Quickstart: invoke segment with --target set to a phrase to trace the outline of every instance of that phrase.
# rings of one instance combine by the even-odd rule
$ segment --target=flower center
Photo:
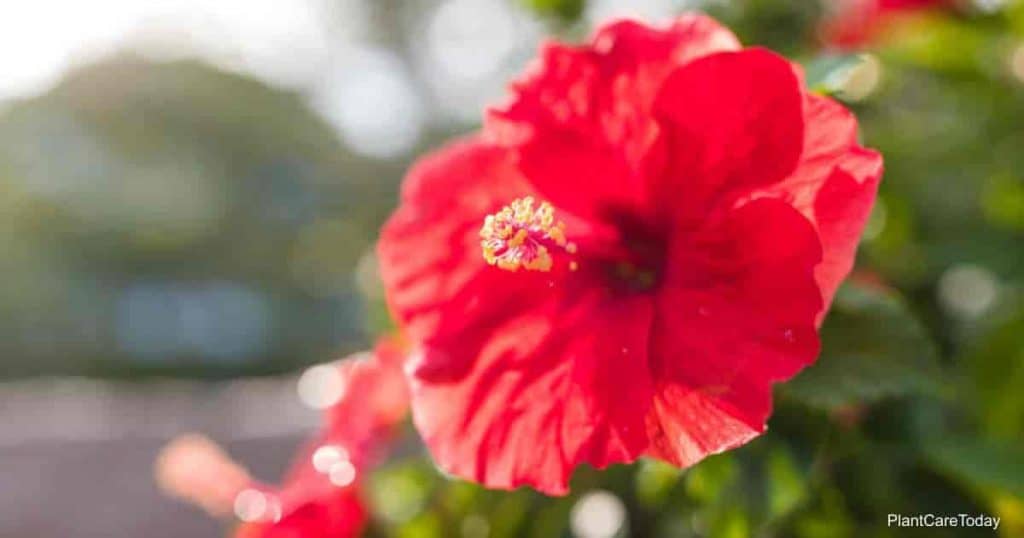
[[[565,222],[554,220],[554,210],[550,203],[542,202],[535,208],[533,198],[529,196],[515,200],[494,214],[487,216],[480,231],[481,243],[484,258],[489,264],[508,271],[516,271],[521,267],[527,270],[550,271],[554,262],[552,252],[564,251],[569,254],[575,253],[577,249],[575,243],[567,241],[565,234]],[[577,263],[573,261],[568,265],[574,270]]]

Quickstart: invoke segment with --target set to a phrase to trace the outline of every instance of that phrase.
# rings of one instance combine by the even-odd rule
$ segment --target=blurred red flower
[[[279,489],[256,482],[219,447],[201,436],[186,435],[170,443],[157,460],[157,481],[167,492],[197,504],[213,515],[220,516],[233,512],[243,520],[236,533],[236,538],[340,538],[360,535],[369,517],[360,489],[361,474],[372,467],[384,455],[398,423],[403,420],[408,408],[408,393],[402,366],[404,353],[398,345],[385,340],[371,353],[358,354],[340,361],[337,367],[342,390],[337,402],[327,410],[324,428],[300,453]]]
[[[881,174],[881,157],[856,143],[857,120],[835,101],[805,92],[798,67],[765,49],[742,49],[734,35],[709,18],[690,14],[658,28],[624,20],[605,25],[582,47],[548,43],[526,75],[513,84],[510,102],[488,114],[484,132],[454,143],[416,163],[403,184],[400,205],[383,230],[378,250],[390,306],[417,347],[410,361],[413,418],[439,466],[451,473],[497,489],[529,485],[549,494],[564,494],[573,468],[584,462],[600,468],[649,454],[681,466],[744,443],[761,433],[771,410],[771,386],[814,361],[819,349],[817,327],[840,281],[847,274]]]
[[[822,24],[820,31],[822,38],[828,45],[842,49],[853,49],[862,47],[872,42],[883,31],[885,27],[901,16],[924,10],[952,7],[952,0],[833,0],[829,3],[831,13]]]
[[[240,492],[239,499],[244,499],[244,495],[251,495],[247,502],[257,503],[268,508],[272,513],[241,524],[235,532],[235,538],[344,538],[360,536],[369,518],[367,510],[357,485],[334,486],[328,479],[311,467],[308,462],[299,461],[280,490],[262,489],[258,487]],[[312,453],[306,453],[305,457],[310,458]]]
[[[253,489],[255,503],[265,503],[270,507],[260,506],[266,514],[240,526],[235,538],[340,538],[360,535],[368,519],[368,513],[361,496],[359,475],[383,457],[396,426],[404,417],[408,408],[408,393],[402,366],[404,353],[396,343],[384,340],[378,345],[373,353],[358,354],[340,362],[338,367],[343,389],[338,401],[327,410],[325,428],[299,455],[280,490],[263,492],[264,500],[257,496],[263,488],[258,486]]]

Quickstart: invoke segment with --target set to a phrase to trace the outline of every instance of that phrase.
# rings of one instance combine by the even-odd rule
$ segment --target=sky
[[[219,68],[257,78],[275,87],[299,92],[354,151],[372,158],[392,159],[412,152],[430,122],[475,125],[484,106],[501,98],[506,81],[522,68],[544,35],[543,27],[508,0],[441,0],[434,10],[414,16],[408,39],[411,52],[393,50],[367,38],[372,24],[369,0],[35,0],[7,8],[0,22],[0,104],[44,93],[55,85],[69,69],[126,50],[160,61],[195,57]],[[591,23],[619,13],[659,19],[697,2],[693,0],[591,0],[585,17]]]
[[[0,100],[40,93],[52,86],[64,71],[78,63],[85,63],[126,47],[157,58],[200,57],[223,68],[249,73],[271,82],[286,86],[302,86],[318,69],[317,60],[327,61],[329,30],[324,25],[324,0],[218,0],[214,2],[206,0],[91,0],[87,2],[60,0],[34,0],[6,9],[0,23]],[[287,61],[297,55],[306,58],[304,62]]]

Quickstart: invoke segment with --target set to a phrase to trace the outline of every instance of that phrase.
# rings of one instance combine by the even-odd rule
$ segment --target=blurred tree
[[[386,213],[394,192],[394,178],[400,175],[402,163],[369,162],[344,150],[331,130],[295,95],[192,62],[159,64],[125,56],[78,70],[47,95],[12,105],[0,118],[0,187],[5,191],[2,207],[5,277],[0,286],[0,334],[4,334],[4,373],[168,371],[191,367],[202,373],[279,370],[360,346],[365,342],[364,304],[356,292],[353,271]]]

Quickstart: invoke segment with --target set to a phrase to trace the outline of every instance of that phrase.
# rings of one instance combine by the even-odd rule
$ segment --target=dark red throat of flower
[[[567,240],[565,233],[565,223],[554,219],[554,210],[550,203],[542,202],[535,207],[533,197],[523,197],[515,200],[494,214],[487,216],[480,233],[483,256],[487,263],[504,270],[517,271],[521,269],[549,272],[554,265],[556,256],[569,258],[569,269],[576,270],[577,262],[570,257],[577,252],[576,244]]]

